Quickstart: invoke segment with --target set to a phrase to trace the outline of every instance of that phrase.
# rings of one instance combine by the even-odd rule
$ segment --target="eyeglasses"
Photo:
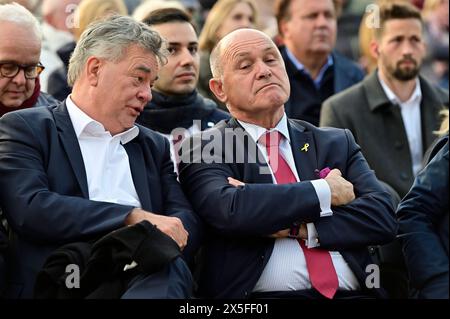
[[[38,77],[38,75],[46,68],[39,62],[38,64],[32,65],[22,65],[12,62],[0,62],[0,72],[1,76],[8,78],[14,78],[22,69],[24,72],[25,78],[28,79],[34,79]]]

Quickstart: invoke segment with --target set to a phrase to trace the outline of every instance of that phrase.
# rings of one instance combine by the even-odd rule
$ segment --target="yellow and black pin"
[[[305,143],[303,147],[302,146],[301,151],[306,152],[308,152],[308,149],[310,145],[308,144],[310,143]]]

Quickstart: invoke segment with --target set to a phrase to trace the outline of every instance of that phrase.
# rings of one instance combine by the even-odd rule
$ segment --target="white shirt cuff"
[[[329,186],[327,182],[323,179],[318,179],[316,180],[312,180],[311,182],[314,188],[319,199],[320,207],[321,211],[320,213],[320,217],[325,217],[334,215],[331,209],[331,191]]]
[[[309,248],[319,247],[320,245],[318,238],[318,234],[314,224],[312,223],[308,223],[306,224],[307,228],[308,238],[305,242],[306,247]]]

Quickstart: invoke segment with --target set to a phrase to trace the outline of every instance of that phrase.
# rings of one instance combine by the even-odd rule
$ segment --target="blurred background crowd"
[[[41,75],[41,89],[60,99],[65,99],[68,88],[64,80],[64,71],[74,44],[88,24],[107,15],[115,13],[132,16],[141,22],[154,10],[164,7],[173,7],[185,9],[191,13],[199,34],[202,65],[198,87],[201,93],[209,97],[213,97],[208,88],[210,73],[207,56],[219,39],[229,32],[241,27],[252,27],[263,31],[281,43],[278,32],[274,1],[268,0],[252,1],[248,0],[91,0],[15,0],[30,10],[42,23],[44,38],[41,62],[46,68]],[[388,0],[334,0],[337,16],[337,34],[335,51],[358,63],[367,74],[376,67],[376,62],[368,51],[373,29],[368,28],[365,20],[373,14],[373,4],[390,1]],[[429,81],[448,89],[449,0],[404,0],[410,2],[420,9],[425,23],[425,37],[427,45],[427,55],[421,72]],[[7,0],[0,0],[0,4],[14,2]]]

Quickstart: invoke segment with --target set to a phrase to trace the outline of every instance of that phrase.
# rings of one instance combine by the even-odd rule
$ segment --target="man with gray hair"
[[[127,17],[115,16],[91,25],[82,35],[70,60],[68,78],[73,90],[64,102],[49,108],[39,108],[10,113],[0,119],[0,201],[13,235],[12,271],[7,297],[32,297],[33,287],[47,258],[61,245],[74,242],[91,243],[106,235],[116,237],[111,256],[98,249],[98,240],[93,247],[104,267],[94,269],[100,277],[106,272],[105,266],[117,269],[107,280],[108,285],[119,280],[118,298],[186,298],[191,295],[192,279],[187,263],[193,255],[198,241],[198,222],[176,179],[170,157],[169,142],[157,133],[135,124],[135,120],[151,97],[151,88],[156,79],[160,65],[166,60],[161,37],[144,24]],[[91,281],[84,282],[83,268],[81,274],[80,290],[84,293],[92,293],[85,290],[97,278],[91,274]],[[110,297],[111,286],[102,290]],[[147,231],[137,232],[139,226]]]
[[[32,107],[52,104],[57,102],[54,98],[44,93],[40,92],[40,85],[39,74],[44,70],[44,66],[40,64],[41,44],[41,31],[37,19],[26,9],[22,6],[14,3],[10,4],[0,5],[0,116],[10,111]]]

